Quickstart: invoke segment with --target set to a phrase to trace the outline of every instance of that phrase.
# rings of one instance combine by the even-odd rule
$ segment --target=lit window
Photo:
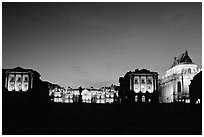
[[[22,78],[20,77],[18,77],[17,82],[21,82],[22,80]]]
[[[105,100],[101,100],[101,103],[105,103]]]
[[[190,103],[190,99],[186,99],[186,103]]]
[[[54,93],[54,97],[57,97],[59,95],[55,94]]]
[[[152,84],[152,83],[151,79],[148,79],[147,84]]]
[[[189,67],[188,72],[190,75],[191,73],[191,69]]]
[[[145,96],[142,96],[142,102],[145,102]]]
[[[58,97],[61,97],[61,95],[62,94],[58,93]]]
[[[100,103],[100,99],[96,101],[98,102],[96,103]]]
[[[200,104],[200,100],[199,98],[196,102],[196,104]]]
[[[135,98],[135,102],[138,102],[138,96],[136,94]]]
[[[61,102],[62,102],[62,98],[58,98],[58,101]]]
[[[72,99],[68,102],[73,103],[73,100]]]
[[[25,77],[24,82],[28,82],[28,77]]]
[[[149,102],[151,102],[151,99],[149,99]]]
[[[54,102],[58,102],[58,98],[54,98]]]
[[[134,83],[137,84],[138,84],[138,79],[135,79]]]

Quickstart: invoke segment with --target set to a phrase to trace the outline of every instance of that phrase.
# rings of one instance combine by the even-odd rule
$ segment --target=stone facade
[[[132,72],[131,71],[126,73],[124,77],[120,77],[119,81],[120,83],[120,90],[119,97],[120,97],[122,102],[130,101],[131,102],[144,102],[158,102],[158,73],[156,72],[152,72],[148,70],[144,69],[138,70],[138,69]]]
[[[33,87],[34,82],[36,78],[39,79],[40,75],[39,73],[31,69],[24,69],[20,67],[15,67],[17,68],[9,69],[3,69],[3,73],[2,77],[4,88],[5,90],[10,91],[22,92],[26,92],[32,89]]]
[[[200,71],[197,66],[198,65],[194,64],[189,56],[187,50],[186,52],[179,56],[180,57],[175,57],[172,65],[166,72],[164,76],[163,75],[160,81],[160,99],[159,97],[160,102],[164,103],[181,102],[186,103],[190,103],[189,94],[189,86],[191,81],[196,74]]]

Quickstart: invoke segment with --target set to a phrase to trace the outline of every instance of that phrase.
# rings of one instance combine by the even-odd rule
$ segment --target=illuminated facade
[[[83,89],[81,93],[82,97],[82,101],[87,103],[91,103],[92,97],[92,91],[91,93],[90,89],[84,89],[84,91]]]
[[[180,56],[179,57],[175,57],[172,65],[166,72],[164,76],[162,76],[162,78],[160,82],[160,102],[166,103],[177,102],[190,103],[189,94],[189,86],[194,76],[200,71],[197,66],[198,65],[194,64],[189,56],[187,51]]]
[[[3,70],[3,74],[2,78],[4,78],[3,81],[4,86],[7,91],[12,92],[12,91],[19,92],[26,92],[32,89],[33,88],[34,80],[34,79],[37,75],[38,79],[40,76],[41,75],[37,72],[31,69],[24,69],[20,67],[17,67],[13,69],[5,69]]]
[[[116,97],[117,99],[117,92],[114,87],[112,84],[110,87],[103,87],[98,89],[96,88],[90,87],[92,88],[83,88],[80,93],[79,89],[74,89],[70,88],[70,87],[66,89],[57,85],[52,85],[52,86],[49,91],[49,95],[51,99],[52,102],[61,103],[103,103],[101,104],[110,103],[114,103],[115,99]],[[81,101],[80,99],[81,96]]]
[[[156,72],[152,72],[148,70],[144,69],[138,70],[138,69],[132,72],[131,71],[126,73],[124,77],[121,77],[119,81],[120,83],[120,97],[122,102],[130,101],[131,102],[141,102],[145,103],[149,102],[158,102],[158,92],[157,94],[158,88],[158,73]]]
[[[55,84],[53,88],[50,89],[50,93],[49,96],[51,97],[51,101],[53,102],[60,103],[77,103],[79,101],[79,97],[80,93],[79,94],[79,89],[73,89],[69,87],[66,89]]]
[[[114,100],[116,97],[116,91],[114,86],[112,84],[110,87],[106,88],[105,93],[105,102],[108,103],[112,103],[116,100]]]

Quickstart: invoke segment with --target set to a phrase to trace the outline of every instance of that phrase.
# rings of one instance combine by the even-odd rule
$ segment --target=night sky
[[[66,3],[2,3],[2,68],[13,68],[19,66],[26,68],[31,68],[37,71],[42,75],[41,79],[64,86],[79,87],[79,86],[88,87],[92,86],[95,87],[107,86],[113,84],[118,85],[118,80],[120,76],[124,76],[126,72],[139,68],[143,68],[158,72],[161,77],[173,62],[174,57],[179,55],[188,50],[190,56],[193,61],[200,69],[202,66],[202,2],[192,3],[113,3],[74,3],[68,2]]]

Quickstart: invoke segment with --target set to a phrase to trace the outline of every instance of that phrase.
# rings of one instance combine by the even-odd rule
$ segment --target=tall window
[[[141,83],[144,84],[145,84],[145,80],[143,78]]]
[[[142,96],[142,102],[145,102],[145,96]]]
[[[177,84],[178,93],[181,93],[181,83],[180,80]]]
[[[188,68],[188,73],[191,74],[191,70],[192,69]]]
[[[151,79],[148,79],[147,84],[152,84],[152,83]]]
[[[11,74],[10,73],[8,80],[8,91],[13,91],[15,88],[15,76]]]
[[[134,83],[137,84],[138,84],[138,79],[135,79]]]
[[[138,102],[138,96],[136,94],[135,98],[135,102]]]

